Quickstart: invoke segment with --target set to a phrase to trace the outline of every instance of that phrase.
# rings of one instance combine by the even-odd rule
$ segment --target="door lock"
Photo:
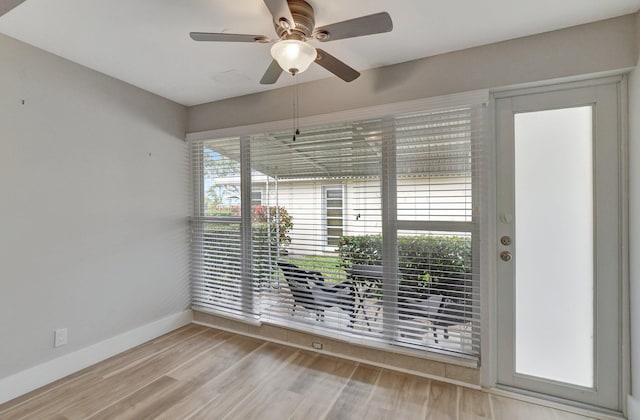
[[[507,246],[511,245],[512,241],[512,240],[510,236],[502,236],[500,240],[500,241],[502,245]]]
[[[511,261],[512,257],[512,256],[511,252],[508,251],[504,251],[500,253],[500,257],[503,261],[507,262]]]

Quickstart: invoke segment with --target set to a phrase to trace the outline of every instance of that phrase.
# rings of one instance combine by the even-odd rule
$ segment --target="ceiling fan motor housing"
[[[315,25],[314,10],[310,4],[303,0],[287,0],[294,21],[294,25],[291,29],[291,34],[289,34],[289,29],[286,23],[282,24],[281,21],[274,21],[275,30],[281,39],[288,39],[294,34],[299,36],[293,38],[301,39],[300,37],[308,38],[312,36]]]

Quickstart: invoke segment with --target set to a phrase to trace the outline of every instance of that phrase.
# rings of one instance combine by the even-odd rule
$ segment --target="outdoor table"
[[[366,265],[354,264],[348,272],[355,286],[356,298],[356,313],[362,313],[367,324],[370,328],[369,321],[369,317],[366,310],[365,301],[366,297],[375,297],[379,299],[379,294],[381,289],[383,274],[383,266],[379,265]]]

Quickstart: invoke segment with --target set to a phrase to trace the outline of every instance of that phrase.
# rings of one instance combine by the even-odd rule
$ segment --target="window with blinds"
[[[294,141],[290,131],[231,138],[192,141],[193,173],[196,193],[193,226],[193,302],[198,309],[300,329],[349,341],[457,354],[469,358],[478,358],[480,341],[478,257],[478,179],[482,106],[466,106],[304,128]]]

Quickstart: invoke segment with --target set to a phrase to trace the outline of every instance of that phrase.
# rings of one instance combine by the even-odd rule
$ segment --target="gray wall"
[[[363,72],[360,78],[348,84],[334,77],[299,85],[300,116],[315,115],[369,106],[489,88],[630,68],[636,65],[635,36],[635,14],[546,33],[440,55]],[[291,119],[292,87],[276,90],[219,101],[189,108],[188,133],[273,121]]]
[[[0,35],[0,292],[0,378],[186,309],[189,302],[188,265],[188,171],[184,138],[187,111],[184,107],[4,36]],[[69,345],[53,349],[53,330],[68,327]]]

